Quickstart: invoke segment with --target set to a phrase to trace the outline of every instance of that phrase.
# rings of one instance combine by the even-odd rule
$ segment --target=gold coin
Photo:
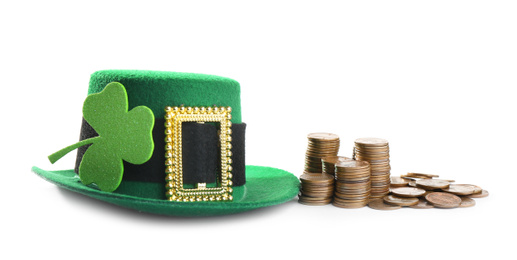
[[[367,138],[359,138],[355,140],[355,143],[360,145],[373,146],[386,146],[389,144],[387,140],[380,138],[373,138],[369,137]]]
[[[410,177],[405,175],[401,175],[400,177],[411,182],[417,181],[418,180],[425,179],[427,178],[417,177]]]
[[[416,204],[419,202],[418,198],[407,198],[399,197],[392,195],[388,195],[383,198],[384,201],[389,204],[401,206],[411,206]]]
[[[462,196],[471,195],[476,193],[480,193],[482,190],[481,188],[475,185],[467,184],[450,184],[448,188],[441,190],[457,195],[464,195]]]
[[[421,197],[420,196],[419,201],[417,204],[410,206],[411,208],[420,209],[425,209],[434,208],[434,206],[428,202],[425,198]]]
[[[351,160],[353,161],[348,161],[338,162],[334,165],[338,168],[369,168],[370,164],[370,163],[366,161],[356,160]]]
[[[379,151],[383,152],[385,151],[389,151],[389,144],[383,145],[373,145],[361,143],[354,142],[354,149],[364,151]]]
[[[461,202],[461,198],[453,194],[444,192],[432,192],[425,196],[425,199],[436,207],[443,208],[454,208],[460,206]]]
[[[334,181],[334,176],[324,173],[305,173],[300,176],[300,180],[303,182],[314,183],[333,183]]]
[[[356,155],[360,155],[366,157],[389,157],[389,152],[388,150],[378,151],[368,151],[356,149]]]
[[[304,172],[323,172],[323,167],[321,158],[328,156],[336,156],[338,152],[339,148],[339,138],[337,135],[329,133],[312,133],[307,136],[308,140],[308,146],[306,151],[305,160],[305,165]]]
[[[459,207],[470,207],[475,206],[476,203],[474,199],[464,196],[460,197],[461,199],[461,203]]]
[[[417,187],[422,188],[428,190],[444,189],[449,187],[450,183],[449,182],[445,180],[431,179],[419,179],[415,181]]]
[[[415,177],[428,179],[437,178],[439,177],[439,175],[427,174],[421,173],[417,173],[409,172],[404,176],[409,177]]]
[[[353,161],[353,159],[347,157],[341,156],[328,156],[323,158],[322,157],[322,161],[326,163],[335,164],[338,162],[349,161]]]
[[[393,210],[400,209],[401,207],[401,206],[389,204],[385,203],[383,199],[381,198],[377,198],[379,199],[374,199],[369,201],[368,203],[368,207],[378,210]]]
[[[298,202],[305,205],[312,206],[321,206],[329,204],[332,202],[332,198],[327,199],[323,200],[312,200],[308,197],[304,196],[300,196]]]
[[[307,138],[313,140],[320,140],[331,141],[338,140],[339,138],[339,136],[335,134],[329,133],[312,133],[308,135]]]
[[[469,198],[483,198],[488,196],[489,194],[490,193],[486,190],[482,190],[482,192],[476,194],[468,195]]]
[[[327,156],[322,158],[321,159],[321,160],[323,172],[330,174],[335,174],[335,165],[337,162],[348,161],[352,161],[353,159],[347,157],[341,156]]]
[[[418,188],[410,187],[401,187],[397,188],[391,189],[391,192],[395,195],[399,197],[418,197],[423,196],[426,192],[426,190]]]
[[[337,199],[341,199],[348,202],[349,203],[353,203],[353,202],[357,203],[367,201],[369,200],[370,196],[369,194],[364,196],[358,197],[340,196],[342,195],[336,194],[334,197],[335,201]]]
[[[334,176],[329,174],[321,173],[305,173],[300,176],[300,190],[301,194],[299,199],[300,203],[314,205],[321,205],[330,203],[331,198],[332,199],[334,191]]]
[[[346,200],[335,197],[332,203],[334,206],[342,208],[360,208],[364,207],[368,204],[368,200],[357,200],[359,201],[353,200]]]

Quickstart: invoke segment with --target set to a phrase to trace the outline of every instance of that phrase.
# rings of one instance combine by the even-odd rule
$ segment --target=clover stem
[[[94,141],[100,136],[96,136],[91,138],[80,141],[74,144],[64,148],[48,156],[48,158],[52,164],[53,164],[67,154],[72,151],[82,146],[94,143]]]

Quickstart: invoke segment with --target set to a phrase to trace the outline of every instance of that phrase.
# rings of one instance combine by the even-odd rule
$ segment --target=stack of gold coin
[[[376,138],[360,138],[355,140],[354,159],[362,161],[367,161],[370,163],[371,177],[371,198],[381,198],[389,193],[390,181],[390,174],[389,145],[387,140]]]
[[[300,176],[301,187],[299,197],[299,202],[306,205],[325,205],[331,203],[333,197],[334,191],[334,176],[328,174],[320,173],[305,173]]]
[[[347,157],[341,156],[328,156],[321,159],[323,172],[331,175],[335,176],[335,165],[339,162],[352,161],[353,159]]]
[[[371,187],[370,186],[370,164],[365,161],[358,161],[353,160],[349,161],[337,162],[335,165],[335,176],[336,174],[335,191],[333,205],[343,208],[358,208],[366,206],[369,200]]]
[[[305,166],[304,173],[311,172],[322,172],[322,164],[321,159],[328,156],[337,156],[339,149],[339,136],[329,133],[312,133],[307,136],[308,140],[308,145],[305,158]]]

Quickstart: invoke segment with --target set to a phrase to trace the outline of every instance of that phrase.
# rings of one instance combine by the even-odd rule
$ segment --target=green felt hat
[[[110,70],[94,72],[91,76],[88,94],[83,106],[83,119],[80,141],[53,154],[48,158],[53,163],[72,150],[77,149],[77,160],[74,170],[47,171],[37,167],[32,168],[33,172],[59,186],[100,200],[140,211],[158,214],[181,216],[206,216],[231,214],[283,203],[292,199],[298,194],[299,182],[294,175],[284,170],[263,166],[245,166],[244,145],[246,123],[242,121],[240,101],[240,84],[232,79],[209,75],[186,73],[146,71]]]

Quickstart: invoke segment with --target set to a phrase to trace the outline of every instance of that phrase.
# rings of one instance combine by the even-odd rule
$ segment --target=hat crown
[[[128,94],[129,109],[139,106],[147,106],[152,110],[156,118],[163,118],[164,114],[164,108],[168,106],[223,106],[232,108],[232,123],[241,123],[240,86],[238,82],[232,79],[218,76],[202,74],[190,73],[138,70],[104,70],[95,72],[91,75],[88,94],[98,93],[102,91],[106,85],[112,82],[119,82],[124,85]]]

